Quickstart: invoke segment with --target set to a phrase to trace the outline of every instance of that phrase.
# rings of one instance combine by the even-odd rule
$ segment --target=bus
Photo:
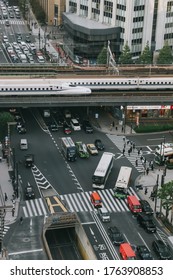
[[[159,165],[164,165],[166,164],[168,168],[172,166],[173,169],[173,143],[163,143],[161,144],[156,147],[154,161],[156,163]]]
[[[132,171],[132,167],[122,166],[120,169],[118,177],[115,184],[115,187],[113,188],[114,194],[113,193],[114,197],[115,197],[119,199],[125,199],[127,197],[129,184],[131,176]]]
[[[114,155],[112,153],[104,152],[101,158],[95,171],[93,176],[92,177],[92,187],[98,189],[104,189],[106,182],[113,166],[113,157]]]

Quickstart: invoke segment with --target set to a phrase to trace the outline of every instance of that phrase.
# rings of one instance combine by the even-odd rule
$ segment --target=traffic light
[[[8,136],[5,136],[5,147],[8,147],[9,145],[9,140]]]

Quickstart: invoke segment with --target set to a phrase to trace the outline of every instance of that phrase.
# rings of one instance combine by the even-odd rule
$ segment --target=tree
[[[46,23],[46,14],[44,10],[38,1],[39,0],[30,0],[30,5],[31,3],[32,10],[34,13],[36,17],[39,22],[45,25]]]
[[[168,44],[168,42],[165,42],[165,44],[161,50],[160,50],[157,62],[157,64],[171,64],[173,61],[173,57],[171,48]]]
[[[152,62],[152,56],[151,49],[149,47],[149,43],[148,41],[142,53],[139,58],[139,63],[142,64],[151,64]]]
[[[132,64],[132,53],[131,55],[130,49],[127,43],[126,43],[123,48],[122,52],[119,58],[119,63],[124,64]]]
[[[97,64],[107,64],[107,50],[106,46],[104,46],[101,51],[97,58]]]
[[[169,212],[172,209],[173,205],[173,181],[171,181],[167,183],[162,186],[161,187],[158,191],[157,196],[159,198],[162,200],[162,205],[166,212],[166,218],[168,218]]]
[[[8,135],[8,127],[7,123],[9,122],[13,122],[14,121],[14,117],[8,112],[1,112],[0,115],[0,141],[4,140],[4,137]]]

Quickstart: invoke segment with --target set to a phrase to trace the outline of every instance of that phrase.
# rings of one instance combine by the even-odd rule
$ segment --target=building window
[[[132,41],[132,45],[141,44],[142,42],[142,38],[138,38],[140,39],[133,39]]]
[[[133,18],[133,22],[139,22],[144,21],[144,17],[143,16],[141,17],[137,17]]]
[[[168,1],[167,6],[167,12],[169,12],[173,11],[173,1]]]
[[[134,11],[141,11],[145,9],[145,6],[143,5],[139,5],[141,6],[136,6],[134,7]]]
[[[69,9],[71,13],[76,13],[77,11],[77,5],[76,1],[69,1],[69,5],[70,9]]]
[[[173,38],[173,33],[169,33],[164,35],[164,40],[171,39]]]
[[[58,15],[58,5],[54,5],[54,17],[56,17],[57,19]]]
[[[126,11],[126,6],[125,5],[117,4],[117,9],[119,9],[125,11]]]
[[[133,34],[143,32],[143,28],[141,27],[139,28],[133,28],[132,31]]]
[[[169,23],[167,23],[165,24],[165,28],[169,28],[173,27],[173,22]]]
[[[125,22],[125,17],[117,15],[116,18],[116,19],[120,21]]]

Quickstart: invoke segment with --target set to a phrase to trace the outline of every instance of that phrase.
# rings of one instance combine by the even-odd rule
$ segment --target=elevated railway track
[[[96,76],[101,74],[105,75],[109,75],[112,77],[113,75],[117,76],[117,73],[114,73],[111,69],[106,66],[92,66],[88,67],[88,66],[77,65],[65,66],[61,66],[57,64],[46,63],[44,64],[0,64],[0,77],[9,76],[15,77],[16,76],[27,76],[31,77],[37,76],[35,77],[51,76],[55,77],[61,75],[89,75]],[[119,70],[119,76],[127,76],[131,77],[140,76],[157,76],[168,75],[173,76],[173,65],[156,66],[144,65],[140,65],[136,66],[132,65],[128,65],[124,66],[117,66]]]
[[[122,106],[133,105],[173,105],[173,92],[168,92],[157,92],[153,93],[147,92],[118,92],[115,94],[108,92],[102,92],[101,94],[95,93],[90,94],[92,95],[86,96],[47,96],[49,97],[43,96],[38,96],[34,97],[30,96],[17,96],[13,97],[13,96],[6,97],[0,96],[0,107],[32,107],[59,107],[68,106],[72,107],[79,106],[115,106],[115,105],[119,106],[124,105]]]

